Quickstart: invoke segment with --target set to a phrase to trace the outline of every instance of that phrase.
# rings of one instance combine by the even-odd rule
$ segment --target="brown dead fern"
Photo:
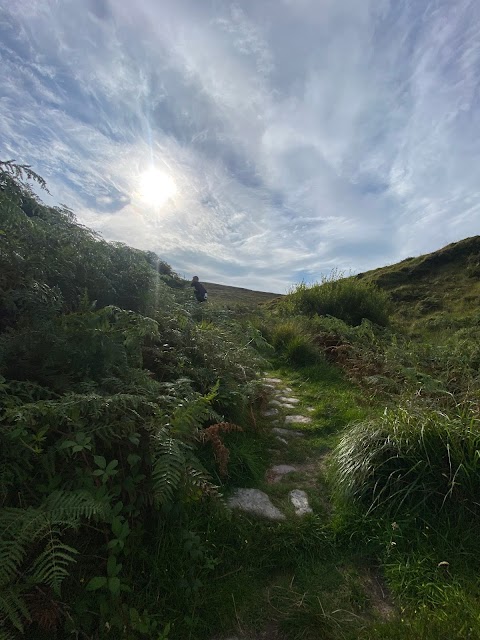
[[[203,430],[201,434],[201,440],[204,442],[210,442],[214,453],[214,456],[219,468],[219,473],[221,477],[226,477],[228,474],[228,469],[229,451],[223,442],[219,433],[240,432],[244,430],[241,427],[235,424],[226,422],[220,422],[212,425]]]

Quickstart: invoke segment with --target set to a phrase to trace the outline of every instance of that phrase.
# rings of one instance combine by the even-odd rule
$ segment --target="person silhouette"
[[[207,291],[203,285],[199,281],[198,276],[194,276],[192,280],[191,285],[195,290],[194,294],[198,302],[202,302],[206,301],[208,296]]]

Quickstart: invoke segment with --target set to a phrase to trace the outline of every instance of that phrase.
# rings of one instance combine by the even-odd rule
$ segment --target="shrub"
[[[284,351],[285,356],[289,363],[295,366],[307,366],[315,363],[319,358],[319,352],[311,341],[307,336],[297,335],[289,340],[285,346]]]
[[[391,308],[388,294],[373,284],[362,279],[346,278],[336,272],[332,272],[330,276],[324,277],[320,283],[309,286],[304,283],[298,285],[288,297],[284,304],[289,311],[307,316],[322,315],[330,315],[341,319],[351,326],[359,325],[363,319],[367,319],[376,324],[383,326],[388,324]]]
[[[299,326],[298,322],[293,320],[292,320],[282,322],[274,327],[271,340],[274,347],[280,350],[284,348],[286,344],[300,335]]]
[[[371,512],[376,509],[392,518],[400,512],[408,515],[432,513],[435,519],[442,508],[457,512],[468,511],[472,515],[478,512],[478,496],[480,492],[480,419],[473,406],[465,404],[451,417],[439,411],[424,409],[400,408],[386,412],[379,420],[357,424],[343,436],[334,454],[334,473],[337,497],[344,501],[356,503]]]
[[[271,340],[273,345],[292,366],[307,366],[316,363],[320,356],[320,351],[315,344],[309,331],[310,327],[309,327],[301,317],[280,322],[273,327]]]

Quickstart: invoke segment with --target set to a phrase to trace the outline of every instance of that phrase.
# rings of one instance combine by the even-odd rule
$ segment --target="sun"
[[[152,168],[141,174],[139,182],[139,193],[142,200],[148,204],[160,207],[164,205],[170,199],[174,197],[177,192],[177,187],[172,177],[168,174],[155,168]]]

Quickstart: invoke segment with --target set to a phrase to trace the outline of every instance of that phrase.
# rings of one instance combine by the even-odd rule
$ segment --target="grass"
[[[330,276],[323,277],[321,282],[310,285],[303,283],[297,285],[283,301],[283,305],[293,314],[310,316],[323,315],[332,316],[340,319],[349,325],[357,326],[365,319],[385,327],[389,322],[389,317],[391,310],[391,305],[388,294],[379,288],[374,282],[364,279],[346,277],[341,273],[333,271]]]
[[[234,635],[272,640],[440,640],[480,638],[477,542],[480,532],[472,520],[472,496],[478,495],[475,425],[468,451],[464,450],[466,420],[460,416],[457,422],[437,411],[441,400],[442,412],[451,416],[451,390],[473,389],[479,342],[472,327],[473,300],[478,283],[465,273],[460,275],[457,297],[454,286],[460,262],[415,259],[387,268],[378,284],[397,295],[397,327],[402,318],[403,326],[429,336],[428,327],[441,328],[448,342],[421,346],[373,330],[368,325],[351,328],[336,320],[322,317],[312,322],[310,331],[295,318],[278,318],[267,325],[264,336],[277,347],[270,376],[282,378],[300,400],[295,412],[313,417],[311,423],[294,427],[304,433],[304,437],[291,439],[288,447],[282,447],[272,434],[267,420],[259,417],[255,432],[229,435],[225,441],[230,450],[230,479],[226,482],[225,493],[234,487],[257,487],[267,491],[276,506],[289,516],[286,522],[273,523],[206,505],[187,519],[188,529],[207,541],[200,557],[190,563],[193,567],[190,580],[201,580],[196,592],[177,579],[192,570],[189,564],[173,567],[170,559],[182,555],[180,538],[162,551],[161,571],[167,566],[172,573],[165,587],[168,595],[150,593],[151,602],[173,623],[171,638],[207,640]],[[208,286],[213,311],[219,303],[252,307],[262,302],[256,292]],[[412,408],[409,419],[398,413],[390,423],[383,416],[386,404],[389,408],[404,400],[402,393],[420,389],[419,400],[428,405],[417,415]],[[315,514],[298,520],[294,515],[287,494],[294,488],[304,488]],[[268,485],[264,473],[273,464],[296,464],[299,469],[276,484]],[[344,483],[334,474],[330,454],[337,446],[344,447]],[[338,349],[338,364],[343,365],[341,348],[349,347],[350,364],[342,369],[324,356],[325,348]],[[400,483],[406,498],[400,511],[383,498],[398,494],[398,470],[405,475]],[[386,604],[372,585],[385,582],[392,618],[385,618],[382,608]],[[373,476],[365,478],[365,466],[377,456]],[[362,378],[369,377],[376,393],[366,388]],[[432,385],[440,375],[442,396]],[[378,494],[379,508],[367,513]],[[355,366],[355,385],[347,377]],[[393,442],[395,447],[389,456],[382,457]],[[151,558],[145,559],[145,570],[151,570]],[[342,499],[332,489],[343,489]],[[258,329],[264,320],[252,320]],[[452,328],[465,334],[452,335]]]
[[[443,323],[448,331],[452,325],[470,326],[475,321],[480,293],[480,284],[478,263],[480,252],[480,236],[475,236],[452,244],[432,253],[406,260],[355,276],[368,282],[374,283],[389,293],[394,303],[394,320],[398,327],[436,340]]]
[[[445,509],[453,516],[468,512],[470,519],[478,517],[478,497],[480,493],[480,422],[475,407],[468,404],[458,407],[456,416],[449,416],[441,411],[420,407],[406,407],[390,410],[376,420],[358,423],[344,434],[335,453],[336,479],[337,490],[342,499],[349,500],[363,504],[369,511],[378,510],[380,514],[395,517],[404,512],[411,514],[422,513],[424,518],[438,519],[438,513]]]
[[[323,457],[332,447],[337,437],[335,430],[344,426],[354,416],[365,416],[359,391],[345,380],[337,368],[325,362],[295,370],[284,366],[271,372],[272,377],[280,376],[291,384],[294,394],[301,399],[298,412],[303,414],[307,406],[315,406],[313,425],[300,426],[306,436],[292,440],[290,446],[281,450],[265,419],[258,420],[256,435],[235,433],[224,440],[230,449],[231,476],[226,486],[256,486],[267,490],[273,502],[289,516],[286,522],[273,523],[237,513],[229,514],[221,508],[206,505],[187,519],[189,531],[208,541],[206,548],[199,549],[204,556],[181,568],[170,559],[179,557],[183,539],[174,536],[160,551],[155,565],[170,576],[164,586],[171,595],[150,593],[149,597],[159,603],[166,618],[172,622],[172,637],[209,639],[215,634],[243,633],[248,637],[263,631],[265,638],[290,639],[328,638],[339,640],[359,631],[376,617],[362,579],[364,560],[358,561],[358,551],[344,544],[331,526],[327,487],[324,476]],[[303,486],[308,493],[315,515],[297,519],[288,500],[289,490]],[[302,468],[274,485],[266,485],[265,472],[268,466],[279,463],[300,463]],[[190,586],[198,579],[202,585],[192,592],[183,578],[189,575]],[[202,558],[214,558],[214,564],[210,569]],[[325,403],[325,392],[331,395],[328,407]],[[171,592],[176,606],[173,610]],[[152,560],[146,560],[146,570]]]
[[[169,529],[182,535],[171,535],[162,546],[155,547],[155,540],[165,540],[165,534],[152,535],[153,552],[139,559],[145,578],[145,588],[139,591],[139,611],[147,598],[151,609],[158,608],[160,628],[168,620],[172,625],[170,638],[208,640],[236,635],[273,640],[403,640],[470,639],[479,638],[479,589],[477,583],[479,563],[476,557],[478,534],[469,524],[436,520],[437,528],[406,513],[394,520],[389,516],[367,515],[358,506],[331,502],[331,482],[327,479],[326,459],[352,423],[380,422],[384,407],[373,404],[360,388],[350,383],[338,367],[322,359],[312,365],[293,368],[279,356],[268,375],[282,378],[299,400],[298,413],[312,416],[313,423],[296,427],[306,435],[292,440],[289,447],[280,448],[265,418],[258,418],[255,433],[229,433],[224,439],[230,450],[230,474],[225,491],[235,486],[254,486],[267,490],[273,502],[289,516],[286,522],[274,523],[237,513],[228,514],[220,505],[205,503],[187,508],[188,514],[167,514],[166,518],[178,518],[179,527]],[[306,489],[315,515],[296,519],[288,502],[289,490],[300,487]],[[383,618],[378,595],[372,584],[371,574],[386,582],[396,604],[392,619]],[[271,465],[282,463],[298,464],[299,471],[270,486],[265,481],[265,470]],[[193,544],[193,556],[185,555],[185,546],[196,534],[202,542]],[[163,577],[163,592],[154,591],[161,582]]]
[[[208,292],[208,300],[224,307],[233,307],[242,306],[254,308],[263,303],[269,302],[281,296],[281,294],[259,291],[238,287],[206,282],[204,285]]]

